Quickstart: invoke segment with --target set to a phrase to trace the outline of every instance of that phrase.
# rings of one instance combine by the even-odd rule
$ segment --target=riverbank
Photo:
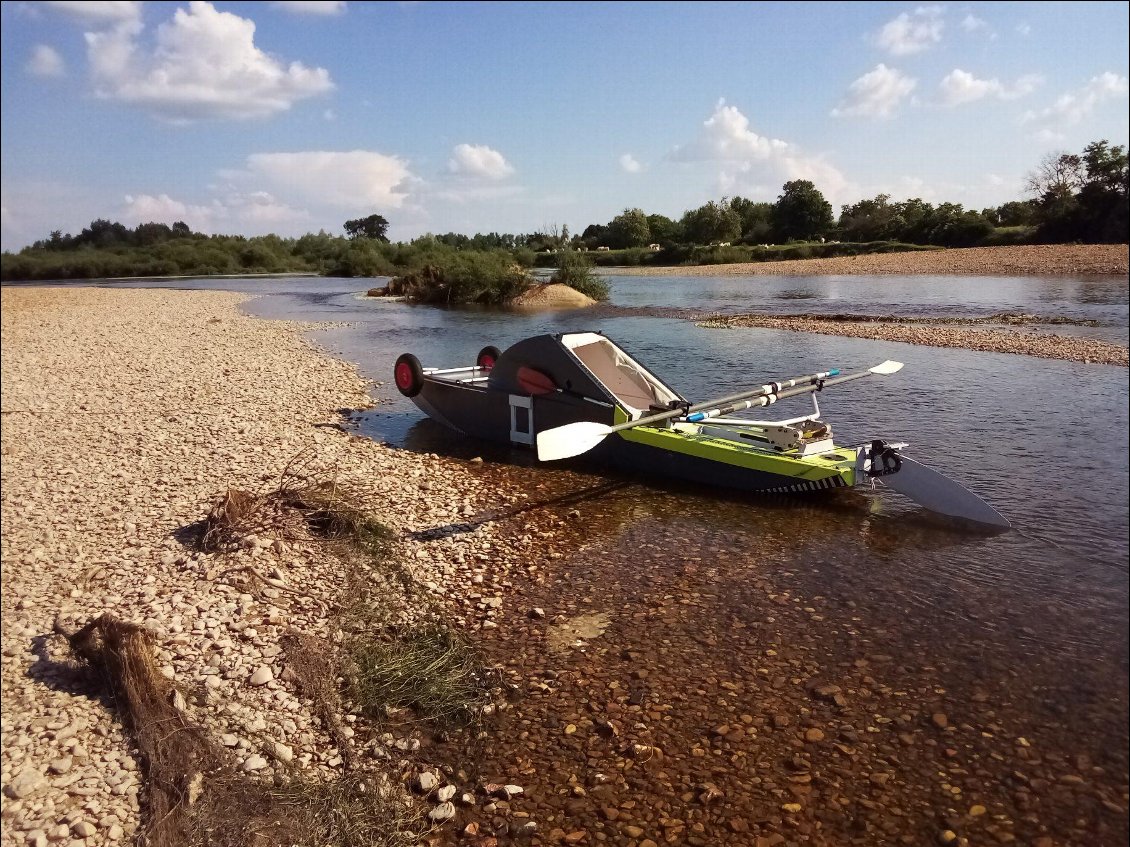
[[[350,365],[328,359],[298,337],[301,325],[250,319],[237,312],[240,295],[205,292],[81,289],[3,289],[3,728],[4,844],[123,844],[137,825],[144,774],[102,688],[68,659],[65,642],[51,634],[57,614],[76,625],[106,610],[154,629],[159,667],[180,684],[186,713],[225,748],[228,770],[267,786],[292,777],[326,783],[344,776],[349,756],[413,791],[419,813],[455,816],[429,837],[440,844],[809,845],[946,843],[1060,845],[1126,842],[1125,582],[1096,592],[1083,556],[1066,560],[1071,603],[1055,604],[1038,568],[1017,568],[1002,540],[939,529],[913,513],[889,515],[875,498],[800,500],[717,498],[679,486],[667,490],[558,468],[457,460],[395,449],[343,432],[341,410],[368,406],[367,386]],[[341,620],[358,588],[345,560],[318,539],[288,540],[264,532],[230,555],[203,552],[192,531],[229,488],[276,489],[284,468],[309,450],[318,457],[318,472],[362,493],[366,508],[395,531],[391,559],[409,570],[409,588],[373,569],[363,579],[402,633],[416,634],[436,607],[482,651],[507,698],[469,734],[426,731],[398,721],[379,729],[346,701],[339,735],[329,731],[300,683],[284,638],[293,629],[335,649],[352,635]],[[1054,554],[1038,538],[1024,564]],[[989,556],[1019,580],[994,581]],[[974,579],[951,567],[969,559]]]
[[[896,318],[889,320],[870,318],[856,321],[834,320],[817,315],[807,316],[776,316],[768,314],[743,314],[713,317],[696,323],[699,327],[721,329],[752,327],[906,343],[924,346],[956,348],[986,352],[1009,353],[1094,364],[1130,366],[1130,348],[1097,339],[1043,332],[1027,327],[973,329],[924,323],[920,320],[901,322]]]
[[[600,268],[601,273],[611,275],[687,276],[756,275],[817,276],[832,275],[902,275],[1053,276],[1126,275],[1130,270],[1127,245],[1030,245],[952,249],[899,253],[877,254],[821,259],[693,266]]]
[[[428,765],[412,752],[420,744],[402,730],[379,734],[354,712],[340,714],[342,733],[333,733],[300,685],[282,646],[286,633],[298,633],[325,645],[341,644],[341,611],[352,562],[313,536],[282,536],[266,527],[233,551],[204,553],[195,530],[229,488],[258,493],[279,487],[288,466],[361,493],[365,507],[393,531],[397,574],[366,573],[366,581],[380,589],[382,620],[401,627],[424,626],[434,602],[456,581],[493,595],[495,576],[484,567],[495,530],[490,523],[412,543],[409,537],[465,521],[479,501],[504,502],[516,493],[481,465],[399,451],[341,431],[339,410],[369,407],[366,384],[349,364],[326,358],[299,336],[300,325],[258,320],[236,312],[243,295],[211,292],[7,287],[2,292],[3,372],[2,715],[3,844],[119,844],[133,839],[145,804],[145,771],[104,688],[73,661],[55,626],[69,631],[105,613],[142,624],[154,634],[157,666],[181,691],[180,707],[223,751],[227,769],[268,785],[285,777],[323,781],[342,777],[351,737],[359,755],[386,767],[396,790]],[[495,613],[486,606],[475,615],[476,627]],[[436,805],[434,794],[415,811],[421,816]]]

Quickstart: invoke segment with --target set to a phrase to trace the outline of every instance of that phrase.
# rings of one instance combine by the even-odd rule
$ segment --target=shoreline
[[[865,831],[871,843],[928,843],[952,829],[981,843],[1050,833],[1057,843],[1104,843],[1125,833],[1123,719],[1102,751],[1078,737],[1091,712],[1066,729],[1040,706],[1058,677],[1058,662],[1030,672],[1032,701],[1013,691],[1011,654],[996,655],[974,630],[968,654],[897,633],[902,607],[879,590],[829,597],[819,572],[808,585],[770,552],[749,563],[739,555],[780,519],[771,504],[703,503],[721,534],[683,561],[686,502],[678,493],[641,492],[625,482],[547,468],[534,475],[517,468],[396,449],[343,430],[341,413],[373,403],[357,370],[301,338],[319,325],[250,318],[236,309],[246,295],[207,291],[24,288],[3,290],[3,743],[4,846],[72,841],[84,846],[126,844],[136,832],[145,781],[115,710],[52,632],[57,615],[77,625],[105,611],[142,623],[155,632],[158,667],[183,690],[186,714],[228,749],[228,768],[265,784],[295,776],[321,782],[344,778],[348,755],[296,681],[283,639],[295,629],[327,645],[342,644],[350,564],[328,544],[263,535],[232,554],[203,553],[184,540],[230,487],[264,491],[300,455],[316,455],[318,470],[363,493],[365,507],[395,532],[393,556],[410,578],[410,589],[374,569],[364,577],[397,630],[415,632],[440,605],[454,630],[475,639],[511,695],[480,728],[490,740],[449,742],[407,723],[377,728],[348,700],[339,716],[355,752],[422,814],[441,812],[440,791],[454,790],[453,820],[431,833],[437,844],[540,843],[783,843],[800,835],[817,844],[841,843]],[[828,525],[809,537],[814,555],[844,542]],[[881,573],[887,544],[878,525],[874,562]],[[995,790],[1021,770],[1027,775],[1015,793]],[[645,574],[622,583],[608,561],[624,555],[623,574]],[[1090,680],[1089,653],[1072,662],[1084,683]]]
[[[225,747],[229,768],[266,781],[292,773],[316,780],[342,778],[345,754],[288,671],[280,640],[293,629],[329,645],[336,637],[351,563],[319,539],[256,537],[236,552],[208,553],[187,539],[227,490],[267,491],[295,461],[364,494],[364,506],[394,531],[398,574],[368,573],[388,607],[381,610],[392,624],[409,627],[426,624],[429,604],[408,595],[399,578],[407,568],[412,589],[437,602],[449,591],[476,581],[481,592],[498,591],[486,557],[497,528],[486,521],[456,539],[442,535],[430,543],[410,539],[465,520],[472,502],[520,502],[520,495],[489,467],[391,448],[341,429],[341,411],[374,405],[354,365],[330,357],[300,335],[317,325],[257,319],[236,310],[248,296],[230,292],[19,287],[3,289],[3,492],[2,689],[4,822],[0,844],[15,845],[81,838],[84,845],[128,843],[138,831],[144,793],[143,768],[128,752],[135,744],[85,668],[76,665],[58,631],[78,627],[106,612],[153,632],[158,668],[182,691],[185,716]],[[407,735],[380,736],[359,713],[348,712],[345,725],[377,760],[411,759],[411,773],[431,764],[404,753],[420,746]],[[422,816],[436,804],[411,800],[399,768],[387,775]],[[475,627],[495,614],[489,608],[478,615]]]
[[[613,267],[596,269],[598,273],[609,275],[683,276],[746,276],[769,275],[791,276],[890,275],[1058,276],[1127,275],[1130,271],[1126,245],[1028,245],[1020,246],[963,248],[895,253],[872,254],[844,257],[711,265],[660,267]]]
[[[712,317],[694,322],[695,326],[712,329],[758,328],[904,343],[920,346],[952,348],[983,352],[1014,354],[1084,363],[1130,367],[1130,348],[1097,339],[1036,332],[1026,328],[997,328],[973,329],[911,321],[872,319],[856,322],[829,319],[820,315],[804,316],[781,316],[753,313]]]

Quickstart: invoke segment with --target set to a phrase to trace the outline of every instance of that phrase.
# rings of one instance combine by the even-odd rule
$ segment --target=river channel
[[[478,779],[522,783],[526,793],[481,821],[484,832],[531,816],[539,842],[593,844],[934,844],[1119,845],[1127,841],[1129,454],[1126,368],[769,330],[696,328],[688,316],[748,311],[980,316],[1012,311],[1100,322],[1074,331],[1126,345],[1128,328],[1126,278],[615,277],[608,308],[529,314],[443,310],[361,297],[366,281],[309,279],[177,281],[176,287],[223,288],[261,294],[244,308],[263,317],[347,323],[315,335],[319,345],[359,365],[382,403],[355,418],[359,431],[404,449],[484,458],[491,472],[520,481],[541,511],[513,521],[512,533],[542,533],[551,553],[507,575],[509,598],[496,628],[475,633],[482,650],[513,674],[520,692],[475,754]],[[427,368],[469,364],[487,343],[503,348],[532,334],[600,329],[693,401],[781,377],[902,360],[903,371],[823,393],[820,406],[844,445],[879,436],[912,444],[906,453],[964,483],[1009,517],[1015,529],[995,534],[943,524],[890,492],[864,491],[815,501],[733,497],[646,480],[611,478],[583,465],[544,468],[525,454],[475,445],[429,421],[391,386],[392,362],[402,352],[414,352]]]

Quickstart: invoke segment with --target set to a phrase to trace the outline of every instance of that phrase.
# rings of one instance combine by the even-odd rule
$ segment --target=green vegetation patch
[[[490,686],[487,673],[474,651],[467,642],[447,628],[437,625],[429,625],[417,631],[403,634],[388,641],[372,639],[354,639],[350,646],[350,659],[353,666],[351,696],[371,719],[383,722],[402,710],[410,710],[415,718],[444,727],[463,727],[474,721],[489,701]]]
[[[526,269],[517,264],[512,256],[504,251],[475,252],[448,250],[436,251],[434,260],[420,268],[392,280],[388,287],[388,294],[406,297],[411,302],[447,305],[477,304],[484,305],[497,305],[507,302],[525,291],[532,285],[532,279]]]
[[[568,250],[557,254],[557,268],[551,279],[552,283],[566,285],[598,301],[605,301],[609,299],[610,289],[606,280],[594,273],[592,260],[585,254],[574,250]]]

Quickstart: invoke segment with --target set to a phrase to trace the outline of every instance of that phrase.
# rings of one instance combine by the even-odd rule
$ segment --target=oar
[[[895,373],[903,367],[902,363],[889,360],[871,369],[824,382],[822,386],[807,387],[793,391],[777,391],[722,407],[718,407],[692,413],[686,416],[686,421],[694,423],[751,408],[770,405],[781,399],[841,384],[873,374],[884,375]],[[838,375],[839,370],[831,372]],[[727,402],[724,400],[712,402]]]
[[[762,402],[755,400],[746,408],[755,405],[768,405],[778,399],[812,392],[824,387],[845,382],[875,373],[880,374],[894,373],[902,367],[901,363],[887,361],[867,371],[828,381],[828,377],[840,374],[839,369],[776,383],[767,384],[758,388],[693,405],[685,409],[677,409],[611,426],[595,422],[581,421],[541,432],[537,436],[537,454],[540,461],[549,461],[577,456],[594,448],[609,435],[618,431],[648,425],[699,412],[714,411],[715,415],[727,413],[717,405],[747,398],[759,398]],[[809,384],[789,391],[784,390],[803,383]]]

